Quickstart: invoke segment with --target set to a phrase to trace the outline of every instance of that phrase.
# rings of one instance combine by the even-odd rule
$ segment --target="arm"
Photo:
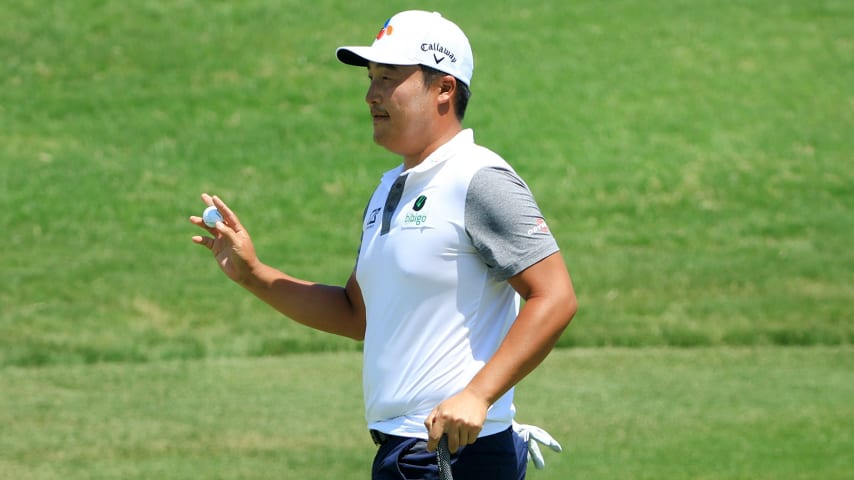
[[[242,286],[284,315],[300,323],[315,329],[360,340],[364,339],[365,329],[365,315],[360,288],[353,272],[344,287],[319,284],[293,278],[271,267],[258,262],[249,279]]]
[[[211,250],[223,272],[231,279],[286,316],[300,323],[316,329],[356,339],[363,339],[365,330],[365,309],[360,289],[353,273],[344,287],[319,284],[295,278],[263,263],[258,259],[250,236],[237,217],[221,199],[203,193],[202,198],[207,205],[215,205],[225,219],[212,228],[207,227],[199,216],[190,216],[190,222],[206,230],[211,236],[193,236],[192,241]]]
[[[456,451],[460,446],[472,443],[476,440],[486,418],[487,408],[540,364],[552,349],[576,312],[577,302],[570,278],[560,253],[555,253],[507,280],[511,285],[526,301],[512,327],[494,355],[462,392],[439,404],[428,417],[425,423],[429,434],[428,450],[433,451],[443,433],[447,433],[451,452]]]
[[[577,309],[577,302],[570,278],[561,255],[557,252],[508,280],[526,302],[495,356],[473,380],[469,388],[474,388],[491,404],[539,365],[553,348],[563,331],[569,324]]]

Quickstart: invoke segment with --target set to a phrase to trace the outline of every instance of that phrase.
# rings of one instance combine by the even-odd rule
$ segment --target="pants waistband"
[[[378,446],[382,446],[390,440],[401,438],[405,437],[401,437],[384,433],[375,429],[370,429],[369,433],[373,442]],[[498,435],[498,434],[489,435],[489,436]]]
[[[376,446],[381,446],[395,436],[389,435],[374,429],[371,429],[369,432],[372,439]]]

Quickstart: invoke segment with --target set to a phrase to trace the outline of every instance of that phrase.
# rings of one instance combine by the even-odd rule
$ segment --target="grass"
[[[852,396],[846,365],[852,361],[851,349],[715,348],[679,350],[585,350],[573,355],[561,355],[547,369],[522,388],[519,397],[520,412],[549,412],[557,398],[563,399],[563,409],[554,420],[542,419],[544,425],[561,422],[556,418],[567,418],[560,436],[569,440],[569,467],[562,479],[572,474],[582,478],[749,478],[753,479],[844,478],[851,465],[845,447],[851,442],[847,404]]]
[[[358,345],[314,333],[283,320],[225,281],[205,253],[187,240],[194,232],[185,217],[201,210],[199,191],[218,193],[231,203],[253,234],[263,259],[293,274],[322,282],[343,283],[353,265],[361,210],[380,173],[399,161],[370,143],[363,98],[364,72],[340,66],[331,54],[339,44],[370,40],[365,30],[388,14],[387,8],[257,0],[236,6],[227,2],[133,3],[108,1],[20,2],[0,13],[0,52],[5,60],[0,82],[0,221],[7,229],[7,246],[0,254],[0,366],[267,355],[293,351],[354,350]],[[581,312],[560,346],[637,345],[850,345],[854,260],[848,244],[853,233],[851,143],[854,50],[849,25],[854,13],[847,2],[752,2],[734,5],[673,0],[648,8],[644,2],[542,2],[509,16],[489,2],[440,2],[435,7],[466,26],[478,56],[468,120],[481,142],[506,156],[530,183],[564,251],[581,300]]]
[[[0,260],[0,478],[267,478],[323,466],[330,477],[361,478],[372,450],[360,419],[357,343],[309,330],[282,318],[226,280],[203,250],[191,243],[188,216],[201,212],[200,191],[225,197],[249,228],[263,260],[294,275],[322,282],[343,283],[352,269],[363,207],[380,174],[400,161],[369,142],[364,72],[340,65],[332,55],[337,45],[367,42],[390,12],[388,5],[296,0],[202,1],[20,0],[0,10],[0,222],[6,236]],[[566,443],[568,454],[548,455],[549,468],[531,478],[844,478],[851,469],[851,380],[854,292],[854,169],[850,131],[854,130],[854,6],[842,0],[725,2],[669,0],[642,1],[441,2],[430,4],[465,27],[477,55],[472,100],[466,119],[480,142],[505,156],[531,185],[565,254],[582,308],[546,366],[520,388],[520,420],[544,425]],[[340,434],[335,456],[326,447],[332,430]]]
[[[367,478],[374,449],[363,426],[358,352],[253,359],[231,359],[81,366],[55,366],[37,369],[8,367],[0,371],[0,473],[0,479],[178,479]],[[848,479],[852,468],[854,373],[854,354],[850,347],[787,348],[783,347],[717,348],[683,349],[569,349],[557,351],[518,388],[518,420],[547,428],[564,446],[563,454],[545,451],[546,469],[529,473],[531,479],[652,479],[667,478],[720,479]]]

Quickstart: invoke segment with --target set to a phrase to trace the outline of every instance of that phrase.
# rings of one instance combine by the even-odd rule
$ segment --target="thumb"
[[[428,452],[434,452],[438,447],[439,442],[444,432],[444,425],[438,420],[437,411],[438,405],[428,416],[424,423],[428,434],[428,442],[426,448]]]

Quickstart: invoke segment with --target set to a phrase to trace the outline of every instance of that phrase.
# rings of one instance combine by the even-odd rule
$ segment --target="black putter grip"
[[[437,455],[440,480],[453,480],[453,477],[451,469],[450,454],[447,435],[443,435],[440,439],[437,450]]]

